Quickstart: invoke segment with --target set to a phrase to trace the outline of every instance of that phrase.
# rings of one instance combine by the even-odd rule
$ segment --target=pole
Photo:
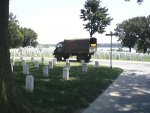
[[[110,31],[110,34],[106,34],[106,36],[111,36],[110,49],[110,67],[112,70],[112,36],[116,36],[118,35],[114,33],[113,35],[112,31]]]
[[[111,40],[110,49],[111,54],[110,55],[110,67],[112,70],[112,32],[110,32],[111,36]]]

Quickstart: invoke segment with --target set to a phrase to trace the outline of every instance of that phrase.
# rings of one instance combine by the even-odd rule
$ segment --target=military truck
[[[87,62],[91,59],[91,55],[92,55],[96,52],[97,48],[97,39],[92,37],[93,38],[79,39],[75,39],[67,40],[65,39],[64,41],[60,42],[56,45],[56,49],[55,49],[53,54],[58,61],[62,60],[62,58],[65,60],[69,58],[71,56],[76,56],[77,60],[77,61],[81,62],[79,61],[84,60]]]

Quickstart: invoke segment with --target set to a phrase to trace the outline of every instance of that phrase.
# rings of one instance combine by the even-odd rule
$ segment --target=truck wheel
[[[68,59],[69,57],[69,55],[65,55],[64,57],[63,55],[64,60]]]
[[[57,61],[61,61],[62,60],[62,56],[58,55],[55,55],[55,58],[57,58]]]
[[[90,61],[91,57],[91,55],[87,55],[86,57],[85,55],[85,61],[88,62]]]
[[[85,60],[86,62],[85,55],[77,55],[77,61],[80,62],[82,61],[80,60]]]
[[[81,62],[81,56],[79,55],[77,55],[77,61],[80,62]]]

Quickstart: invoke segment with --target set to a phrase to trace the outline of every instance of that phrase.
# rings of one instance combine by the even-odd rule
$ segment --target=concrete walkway
[[[141,67],[141,69],[135,69],[129,70],[131,69],[125,69],[123,73],[115,80],[111,86],[92,103],[91,103],[89,107],[82,112],[83,113],[150,113],[150,66],[148,71],[143,71],[144,67]],[[128,65],[125,66],[128,67]]]

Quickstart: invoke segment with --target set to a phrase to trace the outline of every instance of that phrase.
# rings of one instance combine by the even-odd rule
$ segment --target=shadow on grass
[[[22,91],[23,96],[25,99],[26,106],[30,109],[32,113],[74,113],[81,110],[82,109],[88,107],[89,104],[93,101],[111,84],[118,76],[122,71],[121,69],[117,68],[110,69],[106,67],[95,68],[94,66],[90,65],[88,67],[88,72],[86,73],[82,72],[82,69],[79,63],[75,62],[71,62],[71,68],[69,74],[69,80],[63,80],[62,75],[63,67],[65,66],[65,62],[59,62],[58,64],[54,65],[54,69],[49,70],[49,77],[43,77],[43,66],[47,65],[42,65],[41,64],[39,68],[35,68],[33,63],[28,62],[30,69],[30,74],[34,76],[35,81],[34,86],[34,92],[32,93],[26,93],[24,88],[25,86],[25,79],[26,75],[22,74],[22,69],[21,64],[19,61],[14,67],[13,77],[19,86]]]

